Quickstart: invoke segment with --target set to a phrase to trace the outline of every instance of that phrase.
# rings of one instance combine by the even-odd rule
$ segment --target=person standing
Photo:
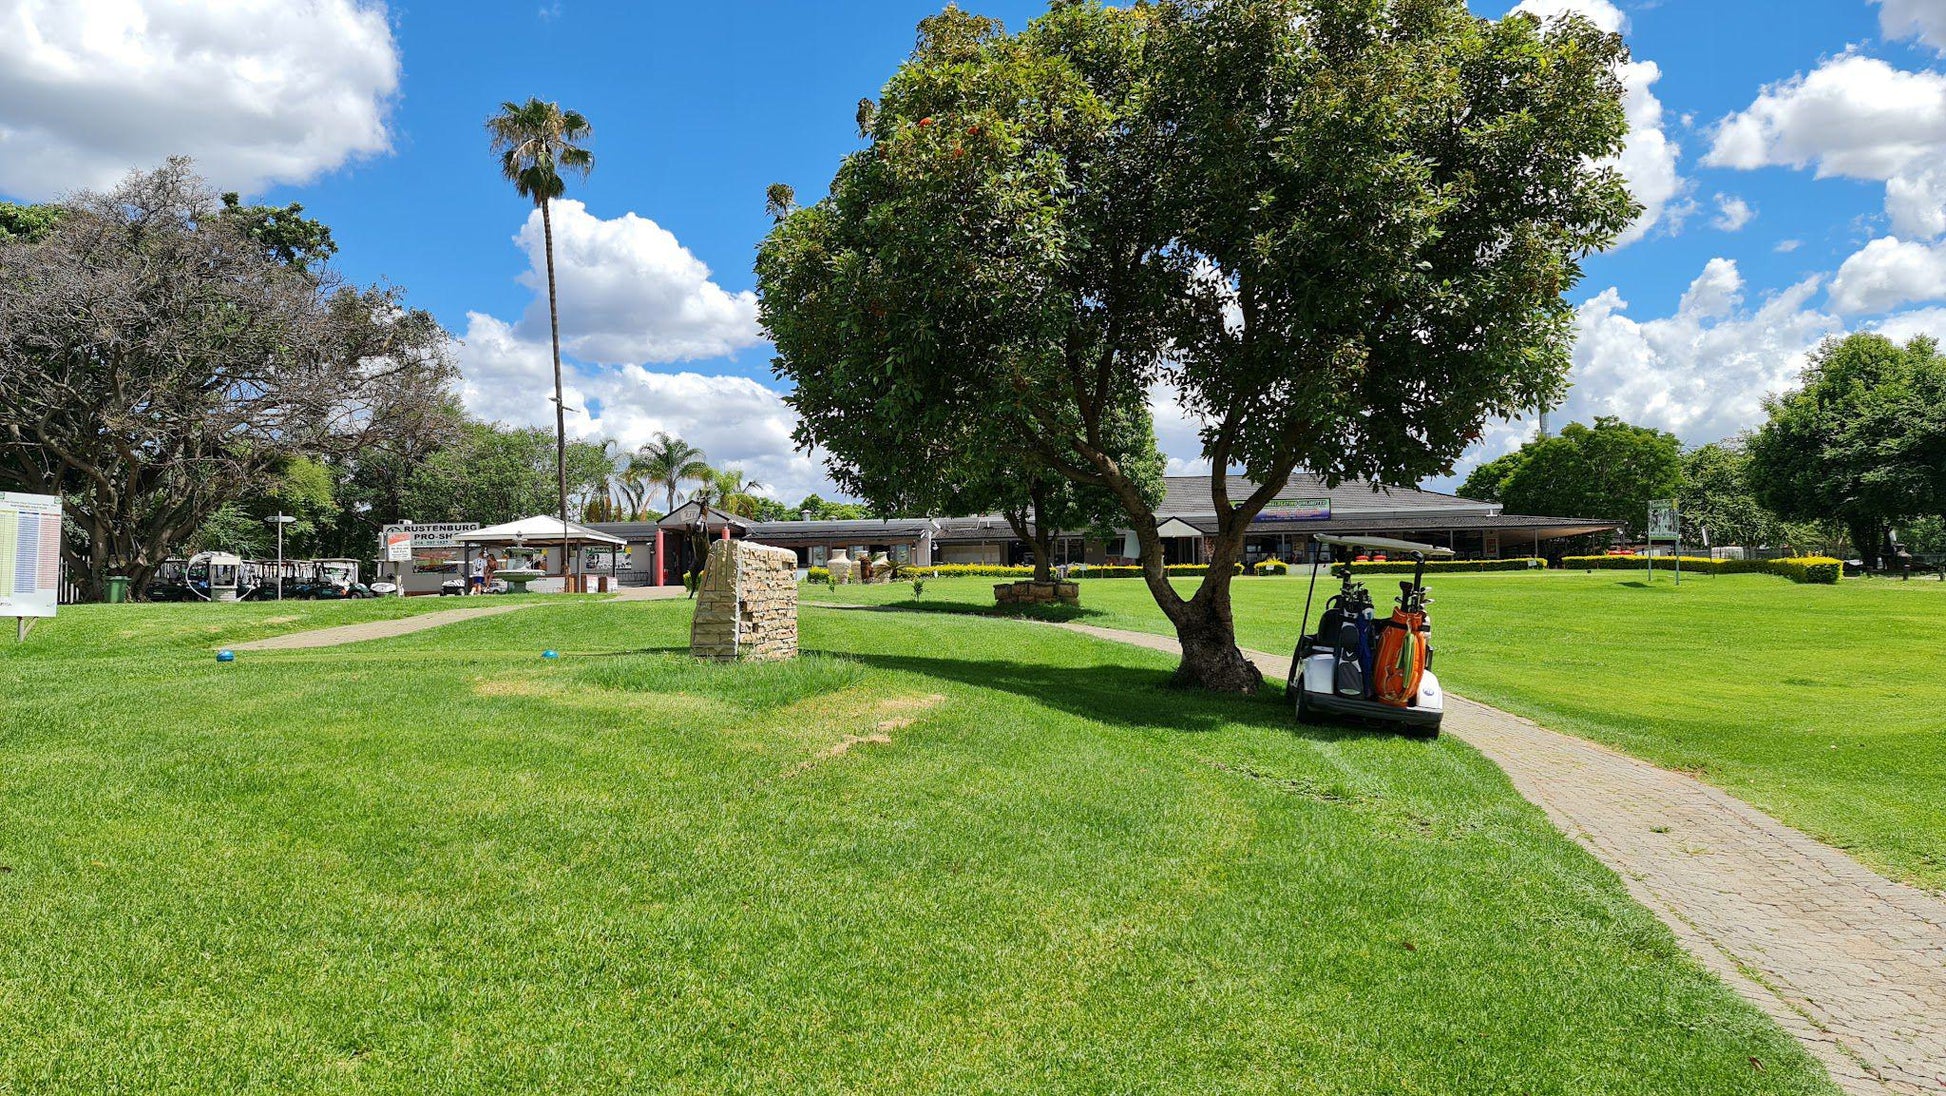
[[[499,568],[499,561],[489,552],[486,556],[484,562],[482,593],[489,592],[495,579],[495,575]]]
[[[484,594],[489,564],[489,556],[480,556],[471,561],[471,570],[468,593],[474,595]]]

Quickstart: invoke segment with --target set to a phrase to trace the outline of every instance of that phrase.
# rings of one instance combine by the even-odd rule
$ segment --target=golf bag
[[[1390,619],[1381,623],[1373,680],[1373,695],[1379,702],[1396,707],[1408,706],[1417,694],[1428,659],[1425,613],[1396,609]]]
[[[1374,612],[1368,595],[1360,588],[1354,588],[1351,597],[1335,596],[1328,602],[1320,623],[1319,634],[1320,640],[1331,645],[1337,651],[1333,690],[1342,696],[1364,699],[1369,698],[1375,654],[1373,642]]]

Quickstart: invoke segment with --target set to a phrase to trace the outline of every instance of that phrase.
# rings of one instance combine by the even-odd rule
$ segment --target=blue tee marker
[[[555,650],[549,649],[542,652],[542,658],[550,660],[558,659],[558,654]]]
[[[236,656],[234,652],[227,649],[218,651],[215,659],[219,662],[226,663],[233,662]]]

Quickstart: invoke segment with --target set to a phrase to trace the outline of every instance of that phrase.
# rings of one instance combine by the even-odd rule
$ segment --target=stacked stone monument
[[[718,540],[711,545],[699,587],[692,627],[691,651],[693,656],[715,660],[793,658],[797,652],[797,610],[796,555],[791,550],[747,542]]]

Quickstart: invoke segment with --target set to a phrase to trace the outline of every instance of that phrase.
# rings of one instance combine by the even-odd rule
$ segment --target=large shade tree
[[[1397,485],[1446,472],[1489,417],[1517,415],[1557,393],[1567,370],[1572,314],[1561,295],[1580,279],[1579,257],[1610,244],[1637,210],[1610,161],[1624,142],[1620,39],[1579,18],[1478,20],[1461,0],[1169,0],[1121,8],[1061,2],[1018,34],[953,8],[924,22],[915,52],[860,119],[869,144],[843,161],[825,200],[785,210],[759,253],[761,311],[800,417],[799,443],[824,448],[838,483],[878,503],[881,477],[862,473],[904,433],[981,417],[1040,468],[1111,495],[1140,542],[1147,584],[1184,646],[1178,680],[1223,690],[1255,691],[1262,676],[1236,647],[1228,592],[1250,523],[1300,466],[1334,482],[1360,476]],[[1186,597],[1167,581],[1156,514],[1112,426],[1154,391],[1170,392],[1200,425],[1217,519],[1208,576]],[[1239,471],[1261,487],[1233,497],[1228,476]]]
[[[531,98],[524,103],[508,101],[486,123],[492,149],[498,157],[502,174],[520,196],[531,200],[542,215],[556,415],[556,464],[559,520],[562,524],[562,572],[565,576],[571,554],[568,537],[569,487],[564,395],[550,202],[565,194],[567,172],[584,176],[593,168],[593,155],[584,145],[592,135],[591,123],[577,111],[563,110],[558,103]]]
[[[1770,419],[1749,439],[1750,476],[1759,498],[1782,517],[1792,521],[1839,520],[1849,531],[1853,549],[1868,566],[1877,566],[1892,527],[1903,520],[1946,512],[1946,361],[1933,338],[1916,337],[1902,346],[1880,335],[1863,333],[1826,343],[1812,356],[1800,389],[1766,401]]]
[[[1630,536],[1645,535],[1649,502],[1676,497],[1684,479],[1680,441],[1671,433],[1598,416],[1592,426],[1572,421],[1557,434],[1528,444],[1517,454],[1518,462],[1500,483],[1497,498],[1508,510],[1519,513],[1618,521]]]
[[[280,252],[280,244],[325,238],[311,226],[255,216],[250,207],[223,207],[183,159],[134,175],[109,193],[79,192],[29,237],[0,238],[0,385],[7,407],[0,419],[0,487],[62,495],[71,530],[63,549],[71,574],[87,596],[99,596],[108,574],[126,574],[139,590],[156,564],[217,512],[304,458],[323,458],[385,444],[388,437],[414,429],[420,405],[439,400],[452,376],[448,336],[428,314],[404,308],[396,290],[343,285],[311,250]]]

